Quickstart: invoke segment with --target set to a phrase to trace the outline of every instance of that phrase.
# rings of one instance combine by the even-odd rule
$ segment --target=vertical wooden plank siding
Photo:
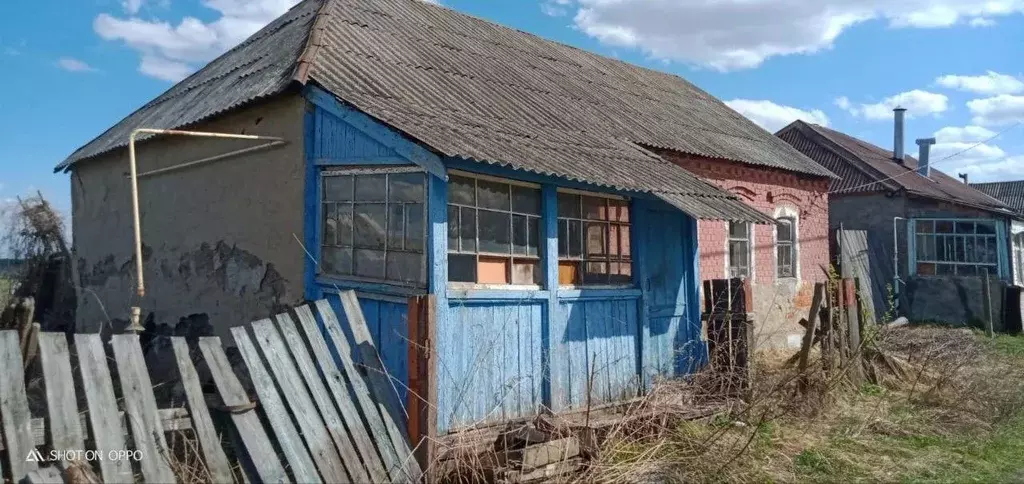
[[[394,442],[389,438],[380,438],[390,435],[386,427],[387,414],[383,415],[379,412],[368,411],[377,407],[371,396],[371,392],[366,382],[353,363],[353,352],[336,316],[328,301],[320,300],[315,303],[326,332],[339,356],[336,360],[341,362],[342,369],[352,389],[352,393],[356,398],[359,407],[368,410],[363,413],[369,429],[374,437],[385,466],[392,481],[411,481],[412,477],[405,474],[403,457],[395,447],[399,444]],[[309,325],[304,322],[303,326],[311,340]]]
[[[83,431],[80,424],[74,380],[70,363],[70,357],[67,336],[63,333],[45,332],[39,334],[39,352],[43,370],[46,393],[51,444],[53,449],[84,449]]]
[[[346,427],[350,430],[354,445],[362,459],[372,482],[380,482],[389,479],[365,424],[358,411],[349,396],[350,392],[346,379],[339,370],[317,325],[314,315],[306,305],[295,309],[296,317],[310,345],[313,355],[327,383],[333,402],[337,405]],[[283,320],[278,320],[283,332],[290,345],[295,344],[290,341],[299,336],[284,329],[285,324]],[[300,362],[300,368],[306,367],[306,363]],[[313,366],[314,373],[309,377],[318,377]],[[307,362],[312,366],[312,361]]]
[[[127,420],[129,421],[135,448],[141,451],[144,457],[139,461],[143,475],[148,482],[172,482],[176,479],[170,467],[170,458],[161,421],[152,389],[152,385],[139,342],[139,336],[135,334],[116,334],[111,338],[124,400]]]
[[[98,334],[75,334],[75,346],[78,358],[79,367],[89,409],[89,421],[95,448],[103,455],[113,450],[124,450],[126,446],[112,383],[102,342]],[[132,482],[133,478],[130,461],[122,459],[118,460],[102,459],[99,463],[102,476],[105,482]]]
[[[248,370],[260,402],[271,425],[292,472],[297,482],[322,482],[316,471],[313,462],[292,422],[274,382],[264,365],[244,326],[230,329]]]
[[[3,435],[7,444],[11,475],[14,481],[18,481],[39,467],[37,463],[26,459],[30,452],[35,448],[31,431],[30,415],[24,382],[24,374],[19,334],[14,330],[0,331],[0,415],[2,415]]]
[[[385,146],[323,108],[317,108],[317,121],[321,126],[320,135],[317,139],[317,163],[342,163],[348,160],[359,161],[359,160],[394,159],[400,157],[394,150]]]
[[[212,419],[209,413],[199,378],[191,358],[188,345],[184,337],[172,337],[171,342],[193,425],[201,447],[212,482],[233,482],[233,477],[230,464],[222,446],[220,437],[216,432]]]
[[[351,482],[325,424],[306,389],[281,337],[269,318],[255,322],[251,325],[256,342],[261,349],[272,374],[284,394],[284,399],[296,422],[317,467],[326,482]]]
[[[255,411],[232,413],[232,420],[257,472],[259,479],[267,483],[279,483],[288,482],[288,477]],[[226,406],[241,406],[251,403],[245,390],[234,373],[221,345],[220,337],[204,337],[199,339],[199,346],[223,402]]]

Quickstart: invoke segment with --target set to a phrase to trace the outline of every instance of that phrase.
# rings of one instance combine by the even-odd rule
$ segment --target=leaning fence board
[[[380,468],[381,477],[371,477],[361,460],[352,440],[345,428],[339,415],[323,383],[300,335],[291,317],[287,314],[279,314],[277,318],[277,323],[298,368],[309,389],[314,401],[319,409],[328,430],[352,479],[357,482],[379,482],[386,477],[374,452],[367,461],[376,464],[376,468]],[[348,399],[347,390],[344,398]]]
[[[175,477],[170,465],[170,456],[152,388],[152,385],[137,334],[119,334],[112,336],[111,341],[117,366],[126,413],[130,425],[135,448],[142,452],[143,458],[139,460],[143,475],[147,482],[160,483],[173,482]]]
[[[171,408],[158,410],[161,417],[161,425],[165,432],[192,429],[191,419],[187,410],[182,408]],[[35,446],[42,446],[52,442],[46,439],[47,421],[43,418],[32,418],[30,423],[33,442]],[[83,432],[83,437],[87,436],[85,431],[89,426],[89,417],[87,413],[79,413],[76,417]],[[129,431],[124,416],[124,412],[118,412],[121,434],[128,435]],[[0,451],[7,449],[0,440]],[[83,448],[81,447],[67,447],[71,448]]]
[[[182,337],[172,337],[171,341],[183,387],[198,439],[205,459],[205,463],[212,481],[221,483],[234,481],[230,464],[221,444],[221,440],[215,429],[207,407],[199,378],[192,361],[186,340]]]
[[[310,457],[287,411],[273,380],[264,366],[244,326],[232,328],[231,332],[235,340],[238,349],[248,370],[261,404],[295,477],[296,482],[322,482]]]
[[[75,334],[75,343],[83,385],[89,410],[89,416],[95,448],[102,455],[106,455],[111,451],[126,449],[124,434],[121,430],[117,404],[102,342],[98,334]],[[104,459],[99,461],[102,476],[105,482],[131,482],[133,478],[130,462],[125,459]]]
[[[23,482],[26,484],[64,484],[65,481],[61,471],[55,466],[49,466],[51,467],[40,468],[36,470],[29,472]]]
[[[366,368],[370,382],[370,386],[384,420],[388,433],[403,464],[406,472],[414,481],[418,481],[421,475],[418,463],[412,453],[407,435],[391,416],[390,410],[401,404],[397,402],[398,396],[387,372],[384,368],[374,344],[357,298],[353,291],[343,291],[340,295],[342,306],[351,329],[361,362]]]
[[[265,319],[251,324],[255,340],[261,349],[271,372],[281,389],[286,403],[297,423],[315,464],[326,482],[351,482],[324,422],[309,395],[281,337],[271,320]]]
[[[346,379],[337,365],[317,324],[314,314],[308,306],[295,307],[296,316],[313,352],[313,356],[319,364],[334,401],[337,405],[353,440],[368,469],[372,482],[384,482],[389,480],[385,465],[389,468],[398,468],[399,462],[392,446],[388,443],[381,442],[379,454],[370,435],[383,435],[385,431],[381,419],[368,417],[365,424],[351,398]],[[325,315],[324,320],[328,330],[339,331],[336,319],[332,319],[332,324],[328,324],[328,319]],[[354,383],[353,391],[358,397],[368,394],[364,384],[357,389]],[[348,347],[346,342],[344,348],[338,347],[339,351],[345,350],[342,360],[346,362],[346,371],[351,364],[347,355]],[[383,463],[378,455],[385,455]],[[359,405],[363,403],[360,398]]]
[[[80,422],[67,338],[64,333],[40,333],[38,342],[45,387],[52,449],[83,449],[84,438]]]
[[[38,467],[37,462],[25,459],[34,448],[30,428],[30,413],[24,383],[24,375],[22,357],[18,332],[13,330],[0,331],[0,415],[2,415],[3,433],[7,443],[11,476],[16,483]]]
[[[288,477],[255,411],[233,413],[231,417],[259,478],[264,482],[271,483],[288,482]],[[227,406],[244,406],[251,403],[245,390],[234,373],[221,345],[219,337],[202,337],[199,342],[199,346],[223,402]]]
[[[320,300],[315,303],[331,341],[338,352],[343,369],[353,390],[358,406],[362,409],[371,433],[374,437],[392,482],[403,481],[415,481],[404,469],[404,462],[401,455],[388,435],[386,422],[390,420],[390,416],[383,416],[379,412],[366,382],[355,367],[353,362],[351,350],[347,339],[335,314],[326,300]]]

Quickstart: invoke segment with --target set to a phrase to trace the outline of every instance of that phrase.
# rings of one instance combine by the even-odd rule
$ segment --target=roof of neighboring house
[[[1019,180],[1015,181],[980,183],[971,183],[970,186],[976,189],[1002,201],[1008,205],[1019,214],[1024,214],[1024,180]]]
[[[624,190],[668,194],[687,212],[698,217],[730,219],[749,208],[721,202],[735,199],[643,148],[647,147],[776,168],[810,176],[831,177],[832,173],[682,78],[614,60],[416,0],[306,0],[241,44],[203,68],[68,157],[57,170],[125,145],[131,130],[138,127],[173,129],[191,125],[238,106],[285,91],[291,82],[318,84],[340,99],[444,155],[510,167]]]
[[[802,121],[796,121],[778,131],[776,135],[839,176],[830,186],[830,194],[835,195],[881,191],[902,190],[915,195],[952,202],[967,206],[1004,213],[1011,211],[1006,204],[932,167],[929,176],[925,177],[917,173],[918,159],[906,154],[902,164],[894,160],[891,151],[832,129]]]

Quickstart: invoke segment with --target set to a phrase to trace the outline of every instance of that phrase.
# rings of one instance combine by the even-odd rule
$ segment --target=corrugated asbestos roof
[[[1024,214],[1024,180],[999,182],[981,183],[971,183],[970,186],[990,196],[1000,200],[1006,204],[1019,214]]]
[[[623,190],[655,193],[690,214],[701,218],[770,221],[766,216],[641,147],[662,148],[695,155],[761,165],[813,176],[832,177],[830,172],[684,79],[600,56],[416,0],[305,0],[279,19],[71,155],[58,169],[125,145],[131,128],[173,128],[186,126],[245,103],[283,91],[291,80],[317,83],[343,101],[401,131],[444,155],[510,167]]]
[[[1005,213],[1010,210],[1006,204],[932,167],[929,178],[916,173],[919,160],[906,154],[902,165],[892,159],[892,151],[828,128],[801,121],[797,121],[779,131],[778,136],[841,177],[833,182],[829,192],[835,195],[902,189],[912,194],[992,211]]]

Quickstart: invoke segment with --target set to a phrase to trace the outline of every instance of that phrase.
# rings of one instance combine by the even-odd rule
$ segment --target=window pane
[[[336,235],[337,233],[337,224],[336,205],[331,203],[327,203],[322,206],[323,217],[322,226],[323,233],[321,243],[323,245],[337,245]]]
[[[405,249],[420,252],[425,252],[425,205],[417,204],[409,204],[405,206],[406,225],[405,230],[406,244]]]
[[[620,253],[619,250],[619,226],[615,225],[609,225],[608,245],[608,249],[607,253],[610,258],[618,258]]]
[[[326,247],[322,249],[321,272],[325,274],[344,275],[351,275],[352,271],[352,249],[346,248],[336,248]]]
[[[793,277],[792,256],[792,246],[788,245],[779,245],[777,248],[778,277]]]
[[[620,246],[621,250],[620,255],[623,257],[630,257],[631,253],[630,226],[619,226],[620,238]]]
[[[558,217],[580,218],[580,203],[581,196],[572,194],[562,193],[558,193]]]
[[[995,235],[995,227],[993,223],[987,222],[979,222],[977,225],[977,233],[980,234]]]
[[[607,224],[603,223],[586,222],[586,258],[594,257],[598,257],[602,258],[607,257],[607,243],[606,236]]]
[[[591,220],[608,220],[607,205],[607,199],[596,197],[583,196],[583,218]]]
[[[527,254],[531,256],[539,256],[540,236],[540,218],[529,218],[528,229],[529,229]]]
[[[579,283],[579,262],[567,261],[559,261],[559,285],[573,285]]]
[[[604,262],[588,262],[584,264],[586,269],[583,275],[583,283],[591,283],[604,284],[608,282],[608,265]]]
[[[954,240],[954,257],[953,261],[958,262],[965,262],[965,249],[963,237],[956,237]]]
[[[954,266],[950,264],[937,264],[936,269],[936,275],[954,275]]]
[[[923,233],[934,233],[934,222],[930,220],[920,220],[916,222],[916,232],[920,234]]]
[[[354,223],[354,246],[364,248],[383,249],[385,240],[386,213],[385,204],[355,204]]]
[[[972,222],[955,222],[955,229],[956,233],[963,234],[971,234],[975,233],[975,224]]]
[[[917,267],[917,273],[921,275],[934,275],[936,271],[935,264],[931,263],[919,263]]]
[[[919,235],[916,237],[917,251],[917,260],[932,260],[932,256],[930,252],[929,253],[928,241],[930,237],[925,235]]]
[[[568,256],[572,258],[577,258],[582,257],[582,249],[583,227],[582,222],[570,220],[568,223]]]
[[[337,230],[336,240],[338,245],[351,247],[353,243],[353,204],[346,203],[336,204]]]
[[[568,229],[570,222],[565,220],[559,220],[557,224],[558,228],[558,255],[560,258],[564,257],[568,257],[568,246],[569,242]]]
[[[424,282],[423,255],[412,253],[393,251],[387,253],[387,280],[414,283]]]
[[[512,192],[512,210],[516,212],[539,215],[541,210],[541,199],[540,190],[531,188],[513,185],[511,188]]]
[[[477,229],[476,210],[468,208],[461,208],[460,230],[461,248],[461,252],[477,252]]]
[[[745,223],[737,222],[729,222],[729,237],[735,239],[749,239],[748,232],[749,225]]]
[[[610,219],[614,221],[625,222],[629,222],[629,202],[622,200],[608,199]]]
[[[953,222],[949,221],[935,221],[935,233],[953,233]]]
[[[448,250],[456,252],[460,251],[459,241],[460,229],[461,228],[459,220],[459,208],[455,206],[450,205],[447,207],[448,211]]]
[[[509,254],[511,250],[511,239],[510,235],[511,215],[507,213],[479,210],[479,234],[480,252]]]
[[[520,255],[527,255],[528,235],[528,222],[527,217],[519,215],[513,215],[512,224],[513,254]]]
[[[979,274],[979,270],[978,266],[974,265],[961,265],[956,267],[957,275],[966,276],[975,276]]]
[[[512,267],[512,284],[533,285],[537,285],[541,284],[541,272],[538,261],[526,261],[516,260]]]
[[[475,185],[475,180],[473,179],[451,175],[449,179],[448,187],[449,203],[453,203],[472,206],[476,204]]]
[[[408,202],[424,202],[425,175],[420,173],[401,173],[388,175],[389,183],[389,201]]]
[[[388,250],[395,249],[401,250],[405,249],[405,224],[404,207],[400,204],[393,204],[389,206],[388,227],[387,235],[388,239]]]
[[[612,263],[609,267],[610,271],[609,278],[609,282],[613,284],[627,284],[632,282],[631,269],[629,262],[623,262],[621,263]]]
[[[730,241],[728,246],[729,248],[729,268],[737,270],[742,269],[743,275],[746,275],[746,269],[749,265],[748,260],[748,243],[745,241]]]
[[[510,186],[507,184],[494,182],[483,180],[477,180],[478,207],[483,208],[488,208],[498,210],[510,210]]]
[[[370,201],[384,201],[386,194],[386,183],[387,175],[360,175],[355,178],[355,201],[365,202]]]
[[[791,242],[793,238],[792,229],[792,221],[789,219],[779,219],[777,222],[777,241],[782,242]]]
[[[326,201],[352,201],[353,180],[352,176],[344,175],[346,176],[323,176],[323,199]]]
[[[510,262],[508,258],[500,257],[488,257],[482,256],[478,258],[477,269],[477,282],[483,284],[510,284]]]
[[[448,269],[449,275],[448,280],[454,282],[476,282],[476,255],[448,254]]]
[[[384,251],[375,250],[355,249],[354,254],[353,271],[356,276],[379,279],[385,278]]]

